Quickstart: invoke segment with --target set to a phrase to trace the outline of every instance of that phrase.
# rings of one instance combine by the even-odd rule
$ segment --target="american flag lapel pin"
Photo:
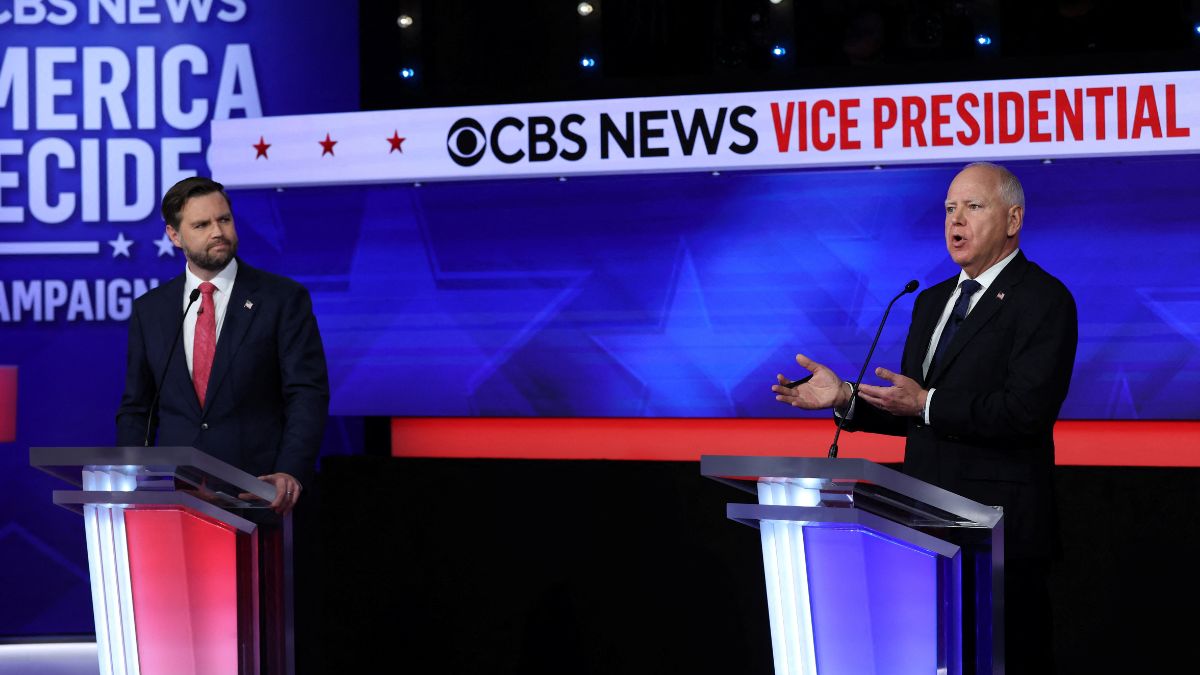
[[[1003,301],[1005,297],[1005,295],[1004,291],[1001,291],[996,294],[997,299]]]
[[[251,300],[247,300],[244,304],[244,308],[248,310],[252,309],[254,305],[252,301]]]

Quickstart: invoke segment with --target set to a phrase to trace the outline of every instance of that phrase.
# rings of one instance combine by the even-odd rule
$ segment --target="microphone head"
[[[198,298],[201,292],[199,288],[195,288],[191,293],[189,297],[189,302],[195,302]]]
[[[919,286],[919,282],[915,279],[908,282],[904,288],[904,293],[911,293],[916,290]]]

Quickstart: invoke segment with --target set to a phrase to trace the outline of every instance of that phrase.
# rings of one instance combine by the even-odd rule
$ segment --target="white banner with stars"
[[[1077,157],[1197,152],[1200,148],[1200,71],[745,93],[405,110],[213,121],[209,159],[214,178],[232,187],[265,187],[646,172],[741,170]]]

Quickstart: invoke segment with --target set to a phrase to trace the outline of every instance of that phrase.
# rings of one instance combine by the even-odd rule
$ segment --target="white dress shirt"
[[[226,311],[235,281],[238,265],[236,257],[219,273],[210,281],[216,288],[213,294],[216,326],[216,340],[219,340]],[[193,311],[189,311],[185,317],[183,327],[185,357],[189,375],[193,373],[193,348],[198,311],[202,302],[202,297],[195,302]],[[194,274],[190,268],[185,266],[185,288],[181,306],[186,310],[191,292],[199,287],[203,280]]]
[[[959,276],[956,288],[948,300],[937,325],[931,337],[922,366],[923,376],[927,377],[932,360],[940,337],[952,313],[954,305],[961,293],[961,284],[970,277],[964,269]],[[1018,248],[1003,259],[974,278],[982,287],[970,298],[967,315],[986,294],[990,286],[1004,269],[1018,254]],[[926,401],[922,416],[926,424],[930,424],[930,409],[935,389],[931,387],[928,391]]]

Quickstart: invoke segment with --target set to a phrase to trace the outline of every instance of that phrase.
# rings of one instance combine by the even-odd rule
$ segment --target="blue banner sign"
[[[77,516],[50,504],[54,481],[27,467],[29,446],[106,445],[114,438],[113,415],[123,382],[126,324],[134,297],[183,272],[184,260],[165,237],[158,207],[164,189],[185,176],[210,174],[207,158],[212,120],[354,110],[358,104],[357,4],[323,0],[1,0],[0,5],[0,349],[0,366],[16,366],[16,439],[0,447],[0,635],[92,631],[82,530]]]

